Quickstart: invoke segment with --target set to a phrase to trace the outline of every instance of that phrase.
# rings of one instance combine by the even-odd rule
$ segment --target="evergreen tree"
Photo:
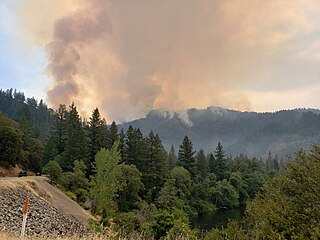
[[[24,137],[27,139],[35,136],[35,129],[33,121],[32,123],[30,112],[28,107],[26,106],[28,105],[23,105],[23,106],[18,116],[18,122],[23,133],[24,133]]]
[[[107,138],[107,149],[108,147],[110,150],[113,145],[115,141],[119,140],[118,128],[117,127],[116,123],[113,121],[108,131]]]
[[[24,154],[22,147],[23,147],[23,134],[20,128],[19,127],[18,123],[5,117],[0,113],[0,166],[8,167],[13,166],[21,161]]]
[[[215,159],[213,154],[212,153],[208,154],[207,159],[207,160],[209,167],[209,169],[210,173],[214,173],[215,171]]]
[[[40,173],[41,172],[42,162],[43,157],[44,147],[42,143],[39,139],[34,138],[30,138],[29,140],[28,149],[28,169],[36,173]]]
[[[130,125],[126,133],[126,137],[124,143],[125,143],[124,150],[124,154],[123,159],[124,163],[128,164],[128,165],[132,164],[136,166],[140,172],[142,172],[144,168],[144,154],[146,146],[145,145],[145,141],[141,132],[139,129],[133,129],[131,125]]]
[[[125,146],[125,138],[126,138],[123,128],[121,128],[119,135],[119,145],[121,157],[121,161],[119,162],[124,163]]]
[[[91,117],[88,119],[90,120],[87,128],[87,132],[89,149],[89,156],[87,166],[88,175],[92,175],[92,169],[95,158],[96,153],[103,147],[105,147],[105,143],[106,127],[105,121],[101,118],[98,108],[96,108],[92,113]]]
[[[60,105],[56,114],[53,131],[57,142],[57,150],[59,155],[63,153],[64,152],[67,138],[67,124],[66,124],[68,112],[67,113],[66,107],[63,103],[62,105]]]
[[[67,129],[67,136],[68,138],[66,143],[65,150],[63,153],[60,164],[63,170],[68,171],[72,171],[73,167],[73,162],[76,160],[82,160],[87,161],[88,151],[87,140],[83,129],[80,120],[80,118],[75,105],[73,102],[67,115],[66,123]]]
[[[265,184],[262,191],[258,193],[253,201],[248,203],[246,210],[246,216],[245,221],[249,226],[251,238],[260,239],[320,239],[320,233],[319,229],[320,223],[320,210],[319,206],[320,200],[320,148],[314,145],[309,154],[302,151],[298,152],[294,160],[289,162],[287,170],[283,176],[273,178],[273,179]]]
[[[212,170],[215,175],[216,175],[218,180],[224,180],[222,179],[226,178],[226,156],[221,143],[219,142],[217,147],[214,153],[214,160],[212,166]]]
[[[175,150],[174,145],[171,145],[171,146],[168,156],[168,165],[169,169],[173,169],[177,164],[178,160],[176,154],[175,155]]]
[[[150,132],[146,139],[146,153],[145,166],[142,170],[143,176],[143,182],[148,192],[148,196],[150,197],[150,200],[152,200],[156,197],[156,193],[160,190],[166,178],[167,174],[167,168],[165,152],[164,148],[161,142],[161,140],[157,134],[156,135],[152,132]]]
[[[178,164],[183,167],[190,172],[190,173],[193,178],[195,174],[195,161],[194,157],[195,151],[193,151],[193,145],[192,143],[187,136],[185,136],[182,143],[179,147],[178,160]]]
[[[202,181],[207,177],[209,171],[209,167],[207,159],[205,156],[203,149],[199,149],[201,150],[196,154],[196,175],[199,180]]]

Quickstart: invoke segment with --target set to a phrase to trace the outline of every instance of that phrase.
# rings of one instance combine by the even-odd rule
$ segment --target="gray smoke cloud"
[[[176,110],[193,107],[204,108],[211,105],[233,108],[241,110],[274,110],[285,107],[296,106],[295,97],[307,98],[316,89],[320,89],[319,82],[320,71],[317,62],[320,55],[318,40],[320,29],[317,23],[320,19],[320,3],[316,1],[279,1],[233,0],[229,1],[193,0],[158,1],[142,0],[133,1],[125,0],[48,0],[44,2],[37,0],[26,0],[25,6],[21,7],[26,24],[31,31],[37,33],[37,42],[46,45],[49,63],[46,70],[53,79],[53,83],[47,93],[49,103],[55,106],[61,103],[75,102],[84,113],[89,114],[96,107],[110,120],[124,121],[143,116],[153,108]],[[38,10],[46,13],[47,17],[38,18],[29,13],[36,6]]]
[[[47,93],[50,102],[57,106],[59,103],[69,103],[75,99],[81,91],[81,87],[77,81],[77,77],[81,74],[81,58],[82,52],[86,46],[97,39],[99,39],[109,30],[107,18],[103,11],[103,5],[101,1],[91,1],[87,8],[79,11],[69,16],[60,19],[55,22],[53,28],[53,39],[50,43],[46,45],[46,49],[50,63],[47,67],[47,71],[51,74],[54,79],[54,86]]]

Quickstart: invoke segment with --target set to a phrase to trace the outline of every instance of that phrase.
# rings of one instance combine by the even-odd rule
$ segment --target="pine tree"
[[[214,153],[214,157],[213,172],[214,173],[216,174],[218,180],[223,180],[226,176],[226,156],[221,143],[219,142],[217,147]]]
[[[190,173],[193,178],[195,174],[195,161],[194,157],[195,151],[193,151],[193,145],[192,143],[187,136],[185,136],[182,143],[179,147],[178,160],[178,164],[183,167],[190,172]]]
[[[63,153],[64,152],[67,136],[66,123],[67,113],[66,106],[63,104],[61,104],[58,109],[55,115],[55,119],[53,127],[53,135],[57,145],[57,151],[59,155]]]
[[[178,160],[176,154],[175,155],[175,150],[174,145],[172,145],[169,152],[168,157],[168,165],[169,169],[173,169],[177,164]]]
[[[98,108],[96,108],[92,113],[91,117],[88,119],[90,120],[87,128],[87,132],[89,147],[89,155],[87,166],[88,175],[92,175],[92,166],[94,162],[96,153],[103,147],[105,147],[105,139],[106,131],[105,133],[106,126],[105,122],[101,117]]]
[[[124,159],[125,147],[125,136],[126,138],[124,131],[122,127],[119,134],[119,146],[121,157],[121,161],[119,162],[124,163]]]
[[[156,197],[156,193],[160,190],[166,178],[168,171],[166,160],[165,151],[163,146],[161,140],[157,134],[156,135],[152,132],[150,132],[146,139],[146,153],[145,166],[142,170],[143,176],[143,182],[145,186],[149,196],[150,200],[152,200]]]
[[[107,138],[107,148],[110,149],[113,145],[115,141],[119,140],[118,128],[117,127],[116,123],[113,121],[108,131]]]
[[[66,123],[66,119],[67,113],[66,106],[61,104],[56,112],[55,111],[53,124],[50,133],[46,140],[43,161],[44,165],[48,163],[50,161],[55,160],[56,157],[61,155],[64,151],[66,143],[67,137]],[[42,103],[40,100],[40,102],[39,107]]]
[[[209,171],[209,167],[207,159],[205,156],[203,149],[199,149],[201,150],[196,154],[196,172],[197,178],[201,181],[203,181],[207,176]]]
[[[23,106],[20,112],[19,111],[18,122],[19,124],[21,129],[24,134],[24,136],[27,140],[27,138],[35,137],[35,128],[34,124],[31,119],[31,116],[29,108],[28,109],[27,105],[23,105]]]
[[[142,172],[144,167],[144,154],[146,146],[145,145],[145,141],[141,132],[139,129],[133,129],[131,125],[130,125],[126,133],[126,137],[124,143],[124,152],[123,159],[124,163],[128,164],[128,165],[132,164],[136,166],[140,172]]]
[[[68,171],[72,171],[73,167],[73,162],[76,160],[83,160],[87,163],[88,151],[87,140],[81,123],[80,118],[75,105],[72,103],[69,110],[66,121],[67,127],[67,136],[68,138],[66,143],[65,150],[63,153],[60,164],[63,170]]]

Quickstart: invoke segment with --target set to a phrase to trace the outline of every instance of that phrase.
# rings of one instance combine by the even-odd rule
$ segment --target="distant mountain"
[[[121,124],[125,131],[130,125],[141,130],[145,134],[151,131],[158,133],[167,149],[173,144],[177,150],[183,138],[186,134],[192,141],[196,150],[203,149],[208,153],[213,152],[218,142],[221,142],[228,154],[235,155],[242,153],[252,157],[266,157],[269,151],[280,156],[285,156],[293,153],[301,148],[305,149],[309,149],[312,144],[320,144],[320,110],[316,109],[306,109],[284,110],[272,113],[243,112],[216,107],[209,107],[205,109],[196,109],[194,108],[182,111],[153,110],[144,118]]]

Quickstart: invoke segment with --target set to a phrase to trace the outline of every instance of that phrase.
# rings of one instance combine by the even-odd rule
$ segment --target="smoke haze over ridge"
[[[43,46],[48,56],[46,71],[53,79],[52,85],[48,87],[48,101],[53,106],[74,101],[80,110],[89,114],[96,105],[107,119],[125,121],[144,116],[149,111],[156,108],[179,109],[194,107],[201,108],[212,105],[243,110],[265,111],[303,106],[320,108],[319,94],[320,90],[320,70],[318,66],[320,58],[320,27],[317,23],[320,19],[320,3],[315,0],[306,1],[274,0],[269,1],[241,0],[222,1],[200,0],[151,1],[147,0],[127,1],[105,0],[26,0],[16,8],[25,29],[32,37],[32,41]],[[36,14],[31,9],[35,9],[40,12]]]

